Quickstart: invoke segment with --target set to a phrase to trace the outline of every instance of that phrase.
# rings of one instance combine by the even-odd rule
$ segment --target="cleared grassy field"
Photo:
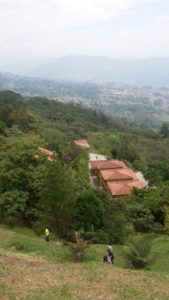
[[[38,237],[28,230],[18,229],[10,230],[0,226],[0,233],[1,237],[0,246],[0,299],[9,300],[21,299],[28,300],[52,300],[56,299],[60,300],[68,299],[73,300],[102,299],[107,300],[112,299],[143,299],[147,300],[160,299],[169,299],[169,268],[168,275],[166,266],[169,259],[169,239],[166,237],[158,237],[153,242],[152,252],[159,257],[152,267],[152,271],[138,271],[123,269],[125,262],[124,252],[122,246],[115,246],[114,251],[117,258],[114,266],[104,265],[99,261],[106,251],[106,246],[102,245],[96,245],[91,247],[88,251],[85,262],[81,264],[75,264],[70,261],[70,250],[60,242],[53,241],[48,244],[43,239]]]

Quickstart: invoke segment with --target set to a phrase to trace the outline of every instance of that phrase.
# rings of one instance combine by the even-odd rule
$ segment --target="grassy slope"
[[[166,266],[169,259],[169,239],[164,239],[162,236],[155,240],[152,251],[156,253],[162,252],[161,258],[152,266],[153,272],[135,271],[123,269],[124,261],[123,249],[119,246],[114,247],[115,256],[117,257],[115,266],[103,265],[99,262],[105,251],[106,246],[102,245],[93,246],[88,252],[86,261],[81,264],[75,264],[70,262],[70,254],[69,249],[60,242],[52,241],[48,244],[41,238],[36,237],[31,231],[20,229],[10,230],[0,226],[0,233],[1,237],[0,246],[0,299],[23,299],[28,300],[53,299],[76,299],[80,300],[95,299],[146,299],[169,299],[169,289],[168,285],[169,279],[169,267],[168,274],[154,272],[158,270],[163,271],[167,271]]]

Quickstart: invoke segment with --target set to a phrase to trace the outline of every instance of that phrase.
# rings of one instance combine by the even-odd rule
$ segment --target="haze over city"
[[[166,0],[90,0],[83,1],[79,0],[33,0],[0,0],[0,33],[1,37],[0,44],[1,49],[0,66],[1,71],[20,72],[31,69],[45,62],[68,55],[76,55],[107,56],[116,59],[138,59],[152,57],[167,57],[169,52],[169,41],[168,37],[169,19],[169,2]]]

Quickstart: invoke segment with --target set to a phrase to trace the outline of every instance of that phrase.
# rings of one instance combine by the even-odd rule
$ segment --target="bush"
[[[72,260],[76,262],[82,262],[84,259],[85,253],[87,248],[89,247],[90,241],[84,241],[83,238],[80,237],[80,233],[76,232],[75,233],[75,243],[71,244],[69,244],[70,250],[71,248],[72,256]]]
[[[154,222],[153,226],[153,230],[152,231],[157,234],[163,234],[164,233],[164,229],[162,224],[161,223],[157,223],[156,221],[156,223]]]
[[[118,212],[115,213],[117,214],[112,215],[112,219],[108,220],[109,221],[105,224],[105,228],[104,228],[109,241],[111,240],[113,244],[123,244],[128,234],[128,227],[126,218],[123,212],[122,213]]]
[[[138,269],[142,269],[147,268],[150,263],[150,257],[149,257],[151,249],[152,242],[152,238],[149,236],[145,237],[140,237],[130,238],[128,245],[127,254],[128,263],[132,266],[132,268]]]
[[[93,190],[88,190],[83,192],[79,195],[79,196],[76,202],[74,210],[74,218],[76,225],[77,230],[81,229],[85,231],[97,231],[102,226],[103,212],[103,207],[102,203]]]

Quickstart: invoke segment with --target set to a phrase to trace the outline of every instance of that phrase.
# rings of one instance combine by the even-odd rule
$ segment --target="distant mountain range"
[[[60,80],[86,81],[91,82],[110,81],[114,81],[118,83],[133,85],[149,85],[164,86],[169,87],[169,58],[157,58],[125,60],[119,60],[106,57],[78,56],[67,56],[62,58],[54,60],[35,69],[27,75],[35,77]]]

